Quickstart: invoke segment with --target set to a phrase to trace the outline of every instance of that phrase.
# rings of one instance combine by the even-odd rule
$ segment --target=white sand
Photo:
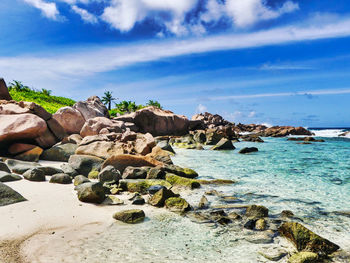
[[[48,263],[47,259],[39,260],[41,254],[45,254],[48,243],[51,243],[58,250],[54,254],[60,257],[65,255],[66,251],[60,251],[60,247],[67,249],[67,247],[62,245],[58,240],[77,239],[85,238],[84,236],[99,232],[115,222],[112,216],[114,212],[126,209],[137,208],[143,209],[148,217],[156,210],[159,210],[148,205],[140,206],[131,205],[127,195],[118,196],[120,199],[125,200],[126,205],[112,206],[98,205],[83,203],[78,200],[73,184],[66,185],[52,184],[48,182],[49,176],[46,182],[32,182],[25,180],[7,183],[6,184],[24,196],[28,201],[18,203],[2,207],[0,207],[0,242],[3,240],[20,240],[31,235],[36,234],[25,242],[23,251],[28,262],[37,262]],[[43,163],[43,165],[52,165],[52,163]],[[63,239],[65,235],[67,239]]]

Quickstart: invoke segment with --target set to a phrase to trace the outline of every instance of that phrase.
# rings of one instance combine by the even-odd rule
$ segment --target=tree
[[[145,105],[150,106],[154,106],[160,109],[162,109],[162,107],[158,101],[149,100],[147,104]]]
[[[30,88],[27,86],[23,85],[23,83],[21,81],[13,80],[13,82],[9,83],[9,88],[10,90],[13,89],[17,91],[30,91]]]
[[[104,97],[102,97],[102,102],[106,105],[108,105],[108,110],[111,110],[111,106],[112,102],[116,100],[116,98],[113,98],[112,93],[113,92],[108,91],[104,93]]]
[[[42,89],[41,93],[47,96],[51,96],[52,91],[51,90],[43,89]]]

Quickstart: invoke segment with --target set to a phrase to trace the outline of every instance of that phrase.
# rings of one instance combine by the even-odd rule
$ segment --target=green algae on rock
[[[145,217],[145,214],[143,210],[135,209],[131,209],[133,210],[127,210],[115,213],[113,216],[113,218],[119,221],[121,221],[125,223],[132,224],[140,223],[140,222],[144,221]]]
[[[199,188],[200,188],[200,182],[199,184],[198,180],[185,178],[174,174],[168,173],[165,178],[167,179],[165,180],[171,184],[171,185],[176,186],[188,188],[192,189]]]

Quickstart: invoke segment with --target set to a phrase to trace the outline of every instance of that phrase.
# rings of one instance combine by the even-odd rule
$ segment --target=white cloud
[[[55,3],[52,3],[46,2],[42,0],[23,0],[27,3],[41,10],[43,15],[48,18],[55,20],[57,20],[59,15],[59,12]]]
[[[256,112],[255,111],[251,111],[250,113],[249,111],[248,117],[250,118],[254,118],[256,116]]]
[[[98,23],[98,20],[96,16],[90,13],[86,10],[75,5],[74,5],[71,7],[74,12],[81,16],[82,20],[86,22],[91,24],[95,24]]]
[[[75,52],[61,52],[55,51],[55,56],[30,56],[0,57],[0,72],[8,79],[19,79],[28,80],[35,85],[38,80],[44,78],[51,80],[52,82],[63,79],[79,78],[95,74],[101,72],[105,72],[138,63],[155,61],[172,57],[194,54],[223,50],[230,50],[259,47],[269,45],[275,45],[291,43],[301,41],[309,40],[325,39],[350,36],[350,19],[345,19],[339,22],[327,24],[321,26],[303,27],[299,27],[291,26],[278,28],[252,33],[233,35],[235,34],[221,35],[190,39],[181,41],[177,40],[162,40],[140,43],[124,46],[100,48],[90,48],[83,51]]]
[[[196,109],[196,113],[203,113],[207,111],[207,107],[201,104],[199,104]]]

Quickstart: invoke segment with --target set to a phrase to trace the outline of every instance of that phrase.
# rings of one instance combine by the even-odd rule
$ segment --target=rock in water
[[[175,197],[179,197],[179,195],[172,192],[172,191],[165,188],[164,188],[160,190],[149,199],[149,203],[153,206],[162,207],[164,206],[165,202],[168,198]]]
[[[222,138],[216,145],[211,148],[211,150],[234,150],[235,148],[232,143],[231,140],[225,139],[227,138]]]
[[[145,217],[145,214],[143,210],[135,209],[131,209],[133,210],[127,210],[115,213],[113,216],[113,218],[119,221],[130,224],[140,223],[140,222],[144,221]]]
[[[41,182],[46,180],[44,172],[36,168],[29,170],[24,173],[23,176],[26,179],[30,181]]]
[[[76,187],[78,198],[80,201],[90,203],[96,203],[100,204],[101,203],[105,200],[106,196],[105,195],[105,191],[102,184],[100,183],[83,183]]]
[[[209,207],[209,202],[207,198],[203,195],[200,200],[199,203],[198,208],[200,209],[204,209]]]
[[[321,237],[297,222],[286,222],[280,226],[278,230],[281,235],[285,237],[293,243],[296,247],[298,251],[308,251],[323,255],[327,255],[331,254],[339,249],[339,246],[335,244],[328,240]]]
[[[312,252],[301,252],[296,254],[295,254],[288,259],[288,263],[317,263],[319,262],[319,258],[317,254]]]
[[[180,197],[173,197],[166,199],[165,204],[165,205],[170,211],[177,212],[185,212],[191,210],[191,207],[188,202],[184,199]]]
[[[246,148],[242,148],[239,152],[241,154],[245,154],[254,152],[258,152],[258,148],[254,147],[244,147]]]
[[[58,174],[56,174],[51,177],[49,182],[51,183],[64,184],[68,184],[72,183],[72,180],[70,176],[66,174],[62,173]]]
[[[12,100],[12,98],[10,94],[9,93],[6,83],[3,78],[0,78],[0,100]]]
[[[250,205],[247,209],[246,212],[246,216],[253,219],[257,219],[261,218],[266,217],[268,216],[268,212],[269,212],[267,208],[263,206],[254,205]]]
[[[66,144],[56,145],[49,149],[45,150],[41,156],[42,161],[43,160],[56,161],[64,162],[68,162],[69,159],[71,155],[74,155],[77,148],[77,145],[75,144],[68,143]]]
[[[21,195],[17,192],[8,186],[2,183],[0,183],[0,206],[4,206],[12,204],[19,202],[26,201],[26,199]]]

